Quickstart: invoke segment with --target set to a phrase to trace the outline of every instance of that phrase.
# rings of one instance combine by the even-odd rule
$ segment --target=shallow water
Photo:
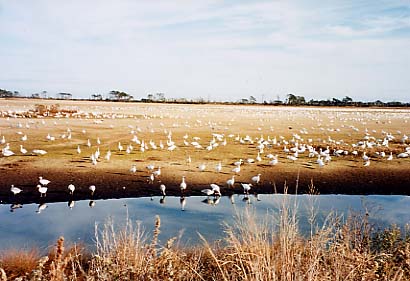
[[[349,211],[360,212],[367,212],[371,221],[375,227],[383,228],[392,224],[400,226],[410,223],[410,197],[404,196],[386,196],[320,195],[316,196],[300,195],[274,195],[259,195],[259,201],[252,195],[245,201],[243,195],[233,195],[234,205],[229,197],[222,197],[217,204],[208,204],[206,197],[186,197],[185,211],[181,211],[180,197],[166,197],[164,203],[160,203],[161,197],[145,198],[132,198],[101,200],[95,201],[94,208],[89,208],[90,201],[85,200],[76,202],[72,208],[68,208],[68,202],[62,203],[49,203],[46,208],[38,213],[38,204],[31,204],[25,205],[12,211],[10,205],[0,205],[0,249],[16,247],[21,248],[37,246],[45,250],[48,246],[53,245],[58,237],[63,236],[70,242],[83,242],[88,245],[93,245],[95,224],[101,225],[111,217],[116,224],[122,225],[128,216],[132,221],[140,221],[148,233],[152,232],[156,214],[161,217],[161,228],[160,241],[165,242],[168,238],[182,234],[182,244],[191,245],[200,242],[198,231],[209,241],[222,238],[223,232],[223,223],[233,224],[236,213],[250,210],[255,211],[258,217],[264,217],[267,213],[276,216],[284,199],[288,201],[291,209],[297,208],[297,215],[300,222],[299,226],[301,231],[306,233],[309,228],[307,221],[309,206],[314,206],[319,223],[332,211],[346,217]]]

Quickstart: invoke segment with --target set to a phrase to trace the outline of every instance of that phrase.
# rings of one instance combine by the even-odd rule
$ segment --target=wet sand
[[[235,188],[228,188],[225,181],[231,177],[230,173],[201,172],[201,174],[194,176],[200,172],[185,173],[188,187],[186,191],[182,193],[179,186],[181,181],[180,177],[173,174],[168,174],[165,170],[160,178],[153,183],[148,182],[148,173],[142,172],[136,174],[123,173],[115,170],[109,171],[98,170],[94,172],[70,173],[61,170],[49,169],[45,174],[44,170],[39,171],[27,170],[2,172],[2,177],[0,181],[1,187],[13,182],[24,191],[14,196],[7,187],[0,190],[0,204],[15,203],[28,204],[26,203],[62,202],[70,200],[101,199],[153,196],[161,195],[159,184],[164,183],[167,187],[166,192],[167,196],[193,196],[204,195],[201,190],[209,187],[209,183],[203,180],[207,177],[216,178],[213,182],[220,185],[222,195],[229,195],[235,193],[242,194],[243,190],[240,183],[244,182],[248,183],[252,174],[242,174],[236,177]],[[303,194],[312,193],[311,182],[315,188],[313,192],[323,194],[382,194],[387,195],[391,194],[410,195],[410,170],[398,168],[390,169],[375,168],[371,169],[363,168],[352,168],[340,169],[336,172],[325,168],[319,171],[314,169],[293,169],[277,167],[253,167],[262,173],[261,182],[252,186],[251,193],[283,193],[285,185],[289,194]],[[39,175],[46,175],[50,182],[46,197],[41,198],[39,193],[33,183],[37,183]],[[76,188],[74,194],[70,195],[67,187],[72,182]],[[96,185],[96,190],[93,196],[88,188],[91,185]]]

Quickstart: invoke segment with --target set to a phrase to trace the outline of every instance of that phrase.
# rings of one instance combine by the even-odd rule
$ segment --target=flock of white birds
[[[200,173],[209,172],[224,175],[225,179],[218,182],[209,182],[209,188],[201,190],[208,198],[213,195],[215,203],[223,188],[235,189],[239,186],[247,196],[253,185],[261,184],[263,176],[261,171],[238,183],[234,179],[242,174],[244,167],[274,167],[282,162],[291,165],[306,163],[314,168],[321,169],[340,159],[354,159],[358,165],[369,168],[373,161],[391,163],[399,159],[410,158],[409,126],[410,110],[361,110],[259,107],[164,105],[160,107],[148,105],[125,105],[108,107],[102,104],[73,112],[45,113],[41,115],[26,109],[1,111],[0,128],[1,160],[2,165],[11,159],[29,155],[37,162],[38,156],[60,158],[62,162],[67,161],[58,151],[70,151],[72,156],[69,160],[78,159],[90,162],[88,167],[96,169],[100,164],[118,162],[121,168],[129,162],[125,172],[131,174],[141,173],[151,186],[158,185],[158,193],[166,196],[166,184],[161,179],[164,169],[169,175],[177,172],[166,162],[178,162],[182,168],[188,168],[178,172],[182,174],[180,184],[182,210],[186,203],[185,193],[189,185],[189,179],[185,171]],[[37,189],[41,198],[46,196],[50,181],[40,176],[38,183],[33,184]],[[23,191],[14,183],[10,190],[14,197]],[[67,184],[67,192],[72,195],[75,191],[75,182]],[[90,182],[89,191],[92,196],[96,191],[96,186]],[[153,155],[162,158],[160,162],[150,160]],[[73,207],[75,203],[70,201],[69,208]]]

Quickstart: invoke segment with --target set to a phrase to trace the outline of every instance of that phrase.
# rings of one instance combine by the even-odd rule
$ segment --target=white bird
[[[393,155],[391,151],[390,154],[387,159],[389,161],[393,160]]]
[[[27,135],[25,135],[21,137],[22,142],[23,141],[27,141]]]
[[[43,194],[45,198],[46,197],[46,193],[48,189],[47,187],[44,187],[40,185],[37,185],[37,188],[40,193],[40,197],[43,197]]]
[[[201,190],[201,192],[207,195],[208,197],[214,194],[214,190],[210,189],[205,189]]]
[[[15,195],[20,193],[20,192],[23,190],[17,187],[15,187],[12,183],[10,191]]]
[[[220,196],[221,196],[220,187],[216,184],[212,184],[214,183],[210,184],[211,188],[215,195]]]
[[[183,175],[182,180],[180,184],[181,193],[182,192],[184,192],[186,190],[187,186],[185,179],[185,175],[184,177]]]
[[[21,144],[20,147],[20,151],[22,154],[26,154],[27,152],[27,151]]]
[[[249,194],[249,192],[252,186],[252,184],[242,183],[241,184],[242,186],[245,194]]]
[[[111,152],[112,151],[108,150],[105,156],[105,158],[108,162],[109,161],[111,156]]]
[[[294,161],[298,160],[298,158],[292,155],[287,156],[288,159],[294,162]]]
[[[153,171],[153,175],[156,177],[160,176],[161,174],[161,167],[157,167],[159,168],[155,171]]]
[[[323,160],[320,156],[320,154],[318,160],[317,158],[317,162],[319,166],[320,167],[324,167],[325,164]]]
[[[154,170],[155,166],[156,165],[150,164],[145,167],[150,171]]]
[[[48,153],[44,150],[38,149],[36,149],[32,151],[34,154],[44,155]]]
[[[95,185],[91,185],[90,184],[89,189],[91,191],[91,195],[92,197],[96,189],[96,186]]]
[[[258,184],[260,182],[260,178],[261,174],[257,174],[257,175],[252,177],[251,179],[253,183]]]
[[[240,166],[243,162],[243,160],[242,159],[238,159],[240,160],[233,163],[235,166]]]
[[[2,149],[2,152],[3,156],[7,157],[11,156],[15,154],[14,152],[10,150],[5,148],[6,149]]]
[[[237,165],[233,170],[232,168],[232,172],[236,173],[237,175],[241,170],[240,165]]]
[[[79,145],[77,147],[77,153],[80,154],[81,154],[81,149]]]
[[[276,154],[271,160],[270,162],[269,160],[269,164],[273,166],[278,164],[278,158]]]
[[[160,185],[160,190],[163,196],[167,195],[166,194],[165,190],[166,192],[166,186],[163,184]]]
[[[155,178],[153,173],[151,173],[149,177],[149,183],[152,184],[154,183],[154,180]]]
[[[121,142],[119,142],[118,145],[118,150],[121,152],[123,149],[123,145],[122,147]]]
[[[222,168],[222,165],[220,161],[215,167],[216,172],[219,172],[217,173],[221,172]]]
[[[39,176],[39,183],[44,186],[48,185],[50,182],[49,180],[45,179],[41,176]]]
[[[201,172],[205,171],[206,167],[207,166],[203,163],[199,165],[198,168],[200,172]]]
[[[233,175],[231,179],[227,180],[227,182],[226,182],[228,187],[234,188],[232,187],[234,187],[235,179],[235,175]]]
[[[363,166],[366,167],[370,166],[370,160],[369,160],[365,161],[365,162]]]
[[[136,173],[137,169],[135,164],[134,163],[130,169],[131,174],[132,173]]]
[[[71,196],[75,190],[75,186],[73,184],[69,184],[71,185],[68,185],[68,189],[69,189]]]

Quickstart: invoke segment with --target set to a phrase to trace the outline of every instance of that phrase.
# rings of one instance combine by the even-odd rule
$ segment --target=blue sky
[[[136,98],[146,97],[148,93],[164,92],[166,97],[207,98],[214,100],[236,100],[254,95],[260,102],[262,95],[267,100],[285,97],[288,92],[314,99],[342,98],[347,95],[356,100],[410,101],[410,1],[216,1],[212,0],[194,1],[145,1],[123,0],[116,1],[100,0],[81,1],[25,0],[0,0],[0,88],[19,91],[25,95],[46,90],[52,95],[58,92],[70,92],[75,97],[88,97],[94,93],[105,94],[114,89],[126,91]]]

